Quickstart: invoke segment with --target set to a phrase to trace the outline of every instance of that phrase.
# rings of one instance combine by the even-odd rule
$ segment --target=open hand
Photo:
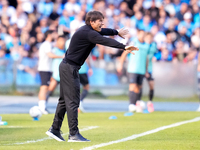
[[[138,51],[140,49],[134,46],[126,46],[125,49],[128,53],[130,53],[134,55],[136,53],[131,52],[134,51]]]
[[[118,35],[124,39],[126,37],[124,37],[127,33],[128,35],[129,30],[124,28],[121,28],[120,30],[119,28]]]

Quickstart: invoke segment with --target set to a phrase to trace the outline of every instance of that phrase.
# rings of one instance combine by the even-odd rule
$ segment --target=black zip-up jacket
[[[84,25],[75,32],[71,39],[71,41],[68,49],[66,53],[65,54],[65,58],[62,60],[72,65],[81,66],[82,66],[85,61],[93,48],[94,48],[96,44],[99,44],[112,47],[121,49],[125,49],[125,45],[122,44],[113,39],[102,36],[104,35],[108,35],[112,36],[114,35],[118,35],[118,31],[114,29],[103,28],[102,27],[101,32],[94,31],[92,27],[88,25]]]

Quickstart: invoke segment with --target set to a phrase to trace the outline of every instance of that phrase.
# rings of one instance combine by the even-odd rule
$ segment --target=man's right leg
[[[61,128],[65,113],[66,113],[66,107],[64,98],[63,89],[63,84],[60,84],[60,96],[57,106],[55,114],[53,123],[49,130],[46,133],[46,134],[55,139],[58,141],[65,141],[63,137],[61,136],[60,132],[60,128]]]
[[[66,81],[62,81],[67,78],[65,76],[65,74],[66,70],[65,72],[65,67],[63,67],[63,63],[61,63],[59,67],[59,72],[61,80],[60,85],[60,96],[57,106],[54,118],[53,123],[51,127],[46,133],[46,134],[55,139],[58,141],[65,141],[63,137],[61,136],[60,132],[60,128],[61,128],[65,113],[66,113],[66,106],[64,93],[65,91],[64,92],[65,88],[65,85],[64,85]]]

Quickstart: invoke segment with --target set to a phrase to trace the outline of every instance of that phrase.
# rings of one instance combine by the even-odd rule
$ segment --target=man
[[[145,41],[148,45],[149,43],[149,50],[148,61],[149,59],[148,64],[148,76],[147,74],[146,78],[148,82],[149,88],[149,100],[147,104],[147,108],[149,112],[153,112],[154,111],[154,107],[152,101],[153,101],[154,93],[154,78],[152,76],[153,66],[152,62],[152,58],[153,58],[156,51],[157,51],[157,47],[156,43],[152,41],[153,37],[151,33],[147,33],[145,37]],[[141,91],[141,96],[142,94],[142,89]]]
[[[81,102],[80,100],[79,112],[85,112],[85,110],[82,103],[84,98],[87,96],[89,88],[89,81],[87,73],[90,75],[92,75],[92,70],[90,64],[88,60],[86,60],[86,62],[82,65],[80,71],[79,69],[80,83],[83,85],[83,89],[80,98]],[[57,58],[53,59],[52,68],[53,66],[53,74],[51,78],[50,84],[48,89],[47,98],[46,96],[46,100],[47,102],[50,96],[53,92],[57,86],[60,82],[59,71],[58,73],[59,66],[62,60],[61,58]],[[67,49],[68,49],[70,41],[70,39],[67,40],[65,45],[65,37],[63,36],[59,36],[57,40],[56,46],[53,50],[53,52],[54,54],[62,56],[65,53],[64,46],[66,50]],[[87,65],[88,63],[89,69],[90,70],[87,70]],[[86,63],[87,61],[87,64]]]
[[[61,126],[64,118],[65,113],[67,112],[69,131],[69,135],[68,142],[85,142],[90,141],[85,138],[79,133],[78,124],[78,109],[80,101],[80,80],[78,71],[83,64],[93,48],[94,48],[96,44],[99,44],[112,47],[123,49],[128,52],[132,52],[134,50],[138,50],[138,48],[131,46],[126,46],[112,39],[101,36],[104,35],[118,35],[122,37],[127,34],[127,30],[122,29],[118,31],[113,29],[102,28],[104,18],[101,12],[96,11],[92,11],[87,13],[85,21],[86,25],[83,26],[76,31],[72,37],[69,47],[66,53],[64,58],[59,67],[60,81],[60,96],[55,115],[53,123],[49,130],[45,133],[55,139],[59,141],[65,141],[63,137],[61,136],[60,131]]]
[[[138,30],[138,38],[133,41],[136,46],[141,50],[134,53],[137,55],[130,55],[129,58],[128,68],[127,68],[129,84],[129,100],[130,104],[129,105],[129,111],[131,112],[135,112],[137,107],[136,108],[136,104],[137,100],[140,100],[141,96],[140,91],[142,87],[143,77],[144,79],[145,74],[148,74],[147,70],[147,66],[146,64],[148,61],[147,56],[149,52],[149,44],[145,43],[144,40],[145,32],[142,30]],[[117,69],[118,72],[121,73],[123,67],[123,63],[125,60],[128,53],[125,51],[124,51],[120,59],[120,64]],[[139,112],[138,108],[137,111],[138,112]]]
[[[49,82],[50,84],[50,79],[52,74],[51,67],[52,62],[52,58],[63,58],[63,56],[58,56],[52,53],[52,48],[51,43],[53,38],[52,35],[53,31],[49,30],[45,32],[45,40],[41,45],[39,49],[39,56],[38,69],[41,81],[41,84],[38,96],[39,100],[38,104],[40,109],[43,114],[48,114],[48,112],[46,110],[46,95],[48,90]]]

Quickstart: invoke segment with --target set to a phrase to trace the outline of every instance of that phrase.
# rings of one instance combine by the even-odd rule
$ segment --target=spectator
[[[36,41],[35,46],[38,51],[39,49],[39,48],[42,43],[44,39],[44,34],[42,32],[38,32],[36,36]]]
[[[118,26],[120,26],[119,22],[119,18],[118,15],[114,15],[113,18],[113,26],[112,24],[113,28],[119,29],[117,28],[121,28]]]
[[[142,6],[141,2],[137,0],[136,4],[134,6],[133,4],[132,12],[133,10],[133,15],[135,15],[135,13],[139,11],[142,12],[143,15],[144,9]]]
[[[166,49],[170,52],[168,53],[173,54],[175,48],[172,38],[172,33],[168,33],[166,36],[166,41],[165,45],[166,43]]]
[[[181,4],[180,0],[173,0],[173,3],[175,10],[176,13],[180,11]]]
[[[44,17],[40,20],[39,25],[36,29],[36,32],[42,32],[44,34],[49,28],[48,23],[49,19],[46,17]]]
[[[177,40],[178,37],[178,33],[175,29],[175,24],[173,20],[169,20],[168,28],[165,32],[165,35],[168,35],[166,34],[171,33],[171,36],[173,43]]]
[[[200,39],[200,28],[196,28],[194,31],[193,35],[191,37],[192,48],[195,50],[200,51],[200,41],[199,43]]]
[[[22,6],[22,10],[27,13],[33,13],[34,9],[32,2],[28,0],[17,0],[19,6],[20,4]]]
[[[8,28],[10,24],[9,19],[9,18],[6,14],[2,14],[1,17],[1,24],[6,27]]]
[[[69,15],[67,11],[68,10],[63,10],[62,16],[59,18],[58,22],[59,26],[61,26],[62,27],[64,32],[70,33],[70,22]]]
[[[188,44],[189,45],[190,44],[190,40],[189,36],[186,35],[187,29],[184,25],[183,27],[178,30],[178,34],[179,32],[178,36],[177,41],[174,42],[181,41]]]
[[[126,25],[125,24],[127,18],[125,12],[120,12],[119,17],[118,15],[119,19],[119,27],[122,28]]]
[[[16,26],[20,29],[21,29],[26,25],[28,18],[26,14],[24,12],[22,8],[22,5],[18,5],[16,11],[16,13],[12,14],[11,18],[10,19],[10,23],[11,25],[16,24],[18,25]]]
[[[176,51],[175,49],[176,57],[179,61],[183,61],[185,57],[186,57],[190,50],[189,47],[189,45],[181,41],[177,41],[176,46]]]
[[[164,9],[169,15],[171,12],[175,12],[175,10],[174,6],[171,1],[172,0],[164,0],[164,5],[163,3]]]
[[[188,8],[188,4],[186,3],[182,3],[181,6],[180,10],[177,14],[176,12],[176,16],[175,16],[177,20],[177,24],[181,21],[183,21],[183,17],[186,12]]]
[[[194,4],[192,8],[193,8],[193,20],[195,24],[199,23],[200,21],[200,10],[198,5],[196,4]]]
[[[106,16],[111,18],[112,17],[115,15],[118,15],[119,14],[119,10],[117,9],[116,8],[114,4],[113,3],[109,3],[108,6],[108,8],[106,10]]]
[[[85,23],[83,20],[83,16],[86,14],[82,11],[82,13],[80,13],[77,15],[76,16],[75,20],[73,20],[70,24],[70,31],[71,37],[77,29],[86,24]]]
[[[184,27],[182,26],[186,27],[187,31],[186,30],[186,35],[190,37],[192,33],[193,27],[194,29],[194,24],[192,22],[192,14],[189,12],[188,12],[184,14],[184,20],[180,22],[178,26],[178,30],[180,30],[180,28]]]
[[[56,26],[54,27],[58,27],[58,23],[59,15],[57,12],[59,6],[56,4],[54,4],[53,12],[52,12],[49,17],[50,21],[49,19],[51,25]]]
[[[9,17],[11,17],[14,13],[15,15],[15,8],[13,6],[9,6],[9,2],[6,0],[1,0],[0,14],[3,15],[3,14]]]
[[[121,12],[125,12],[126,16],[130,17],[130,15],[131,17],[133,13],[131,9],[129,8],[127,3],[126,2],[122,2],[119,7],[119,9]]]
[[[150,32],[151,29],[153,25],[152,25],[150,16],[149,15],[145,15],[143,18],[143,22],[138,24],[138,28],[145,31],[146,32]]]
[[[61,15],[64,9],[64,5],[62,4],[62,0],[55,0],[54,6],[55,4],[56,6],[57,10],[56,8],[56,13],[59,15]]]
[[[163,47],[161,52],[156,53],[155,55],[155,59],[158,61],[172,61],[173,59],[172,53],[171,55],[168,50],[167,51],[166,47]]]
[[[82,6],[83,7],[84,5],[85,9],[84,7],[85,12],[91,11],[93,8],[93,6],[92,6],[94,2],[94,0],[81,0],[79,1],[81,5],[81,10],[83,10]]]
[[[105,13],[104,11],[106,7],[106,4],[104,0],[96,0],[93,6],[93,10],[96,10],[102,12],[105,16],[104,12]]]
[[[132,27],[139,28],[139,25],[142,24],[143,20],[142,19],[142,12],[141,11],[137,11],[134,16],[131,17],[131,21]]]
[[[81,9],[80,4],[79,6],[77,2],[76,4],[76,0],[68,0],[68,2],[64,5],[64,9],[67,10],[68,14],[69,12],[69,16],[73,16],[79,13]]]
[[[42,16],[40,17],[49,17],[49,16],[53,11],[53,5],[54,5],[52,1],[51,0],[47,0],[43,1],[44,0],[40,1],[38,5],[37,6],[37,10]]]
[[[164,43],[166,40],[166,34],[165,36],[164,32],[158,30],[158,26],[156,25],[155,24],[152,28],[151,33],[152,33],[154,37],[154,41],[155,41],[157,45],[157,49],[159,49],[160,51],[161,47],[163,47]]]
[[[160,18],[159,14],[159,10],[156,6],[155,0],[152,0],[152,2],[151,6],[148,10],[148,14],[150,14],[150,16],[153,22],[158,22],[159,16]]]
[[[166,30],[165,24],[166,22],[164,17],[160,17],[158,21],[158,25],[159,31],[165,32]]]

